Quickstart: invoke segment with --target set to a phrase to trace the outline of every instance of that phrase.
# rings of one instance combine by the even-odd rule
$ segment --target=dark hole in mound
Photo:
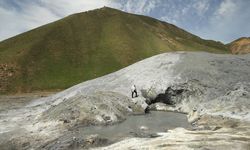
[[[146,101],[148,105],[154,104],[155,103],[160,102],[164,103],[168,105],[174,105],[176,103],[173,99],[173,97],[175,97],[182,94],[185,90],[183,89],[173,89],[170,87],[168,87],[165,91],[165,93],[162,93],[158,94],[156,98],[151,100],[150,99],[146,99],[148,100]]]

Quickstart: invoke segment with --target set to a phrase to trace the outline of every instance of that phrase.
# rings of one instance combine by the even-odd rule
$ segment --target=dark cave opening
[[[154,99],[151,99],[147,97],[145,97],[146,99],[146,103],[149,105],[160,102],[163,103],[164,103],[168,105],[174,105],[176,104],[175,97],[182,95],[185,90],[186,89],[173,89],[172,87],[168,87],[165,91],[165,93],[161,93],[157,95]]]

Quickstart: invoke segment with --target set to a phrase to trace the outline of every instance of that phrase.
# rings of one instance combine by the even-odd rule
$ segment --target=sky
[[[223,42],[224,43],[228,43],[240,37],[250,37],[250,0],[0,0],[0,41],[1,41],[27,31],[43,25],[60,19],[74,13],[81,12],[107,6],[122,10],[127,12],[150,16],[173,24],[205,39],[210,39]]]

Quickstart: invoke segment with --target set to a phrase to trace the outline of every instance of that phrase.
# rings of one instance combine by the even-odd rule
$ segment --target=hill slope
[[[114,71],[140,60],[150,56],[169,51],[183,50],[190,51],[188,50],[196,51],[201,50],[210,52],[221,53],[227,52],[227,48],[221,43],[209,40],[204,40],[181,29],[175,26],[149,17],[131,14],[105,7],[104,8],[77,14],[72,15],[58,21],[46,25],[22,34],[4,41],[0,42],[0,92],[27,92],[37,90],[48,90],[63,89],[80,82],[98,77]]]
[[[250,37],[244,37],[240,38],[228,44],[230,51],[234,54],[243,54],[250,53]]]

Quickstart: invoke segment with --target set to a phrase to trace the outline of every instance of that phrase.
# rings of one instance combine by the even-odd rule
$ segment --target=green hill
[[[25,92],[49,90],[64,89],[83,81],[95,78],[112,72],[145,58],[164,52],[181,50],[188,51],[205,51],[217,53],[228,53],[227,48],[222,43],[209,40],[204,40],[171,24],[154,19],[149,17],[127,13],[107,7],[72,15],[60,20],[40,27],[1,42],[0,43],[0,93],[21,92]]]

